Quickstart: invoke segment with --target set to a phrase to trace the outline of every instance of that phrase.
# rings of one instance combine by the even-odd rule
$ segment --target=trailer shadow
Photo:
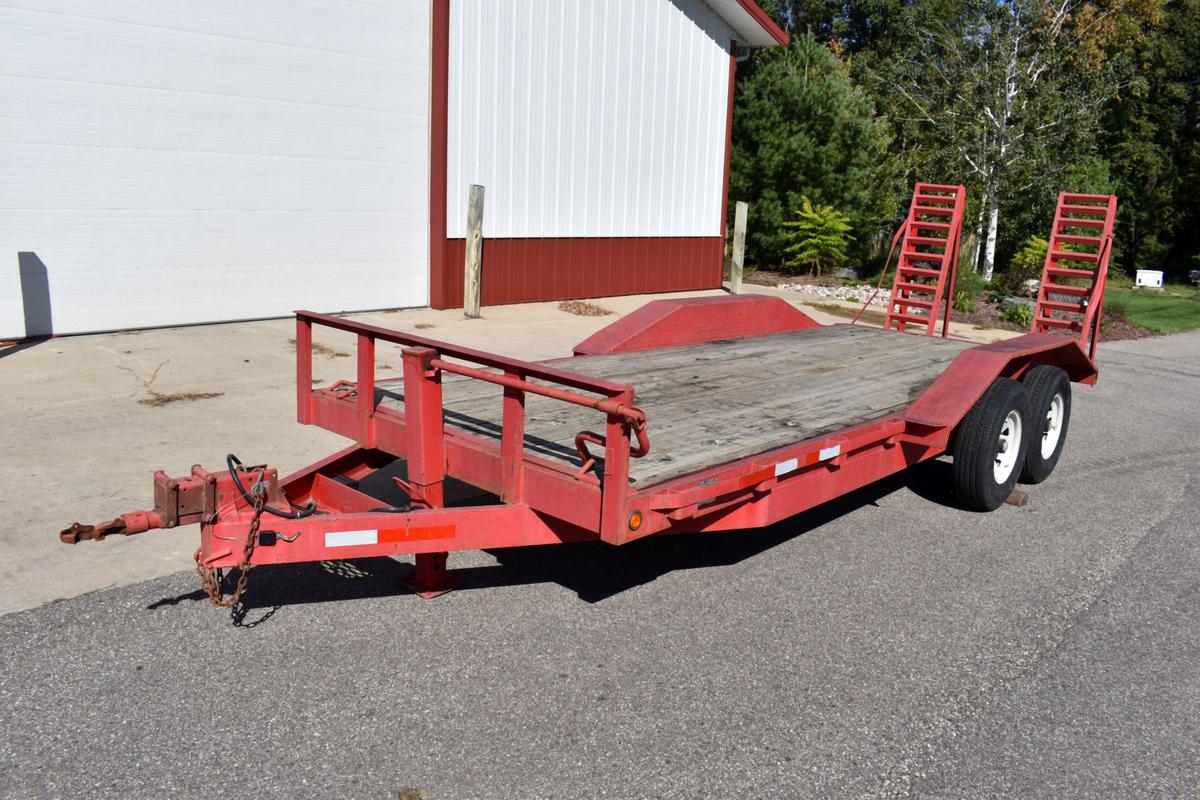
[[[565,553],[562,545],[487,551],[498,561],[498,567],[478,570],[467,579],[469,588],[486,588],[524,583],[556,583],[576,593],[579,598],[590,603],[596,603],[675,571],[731,566],[799,537],[863,506],[871,505],[898,490],[920,485],[918,494],[934,496],[940,490],[926,484],[931,480],[941,480],[940,475],[928,473],[924,464],[908,473],[888,478],[768,527],[715,533],[649,537],[617,548],[601,543],[572,544]]]
[[[548,583],[558,584],[588,603],[597,603],[675,571],[730,566],[758,555],[905,488],[933,502],[955,506],[948,464],[934,460],[766,528],[708,534],[651,537],[617,548],[599,542],[489,550],[497,564],[452,570],[465,583],[459,592]],[[407,595],[400,582],[411,575],[413,565],[388,558],[373,558],[257,567],[241,603],[231,610],[231,618],[238,627],[252,627],[267,621],[285,606]],[[208,598],[199,590],[150,603],[149,610]],[[226,592],[231,590],[238,574],[236,569],[225,575]]]

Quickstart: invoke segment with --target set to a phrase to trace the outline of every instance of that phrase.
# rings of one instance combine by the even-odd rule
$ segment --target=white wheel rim
[[[1058,393],[1052,399],[1046,414],[1045,424],[1041,442],[1040,451],[1042,459],[1048,459],[1054,454],[1061,437],[1065,402],[1062,394]]]
[[[1004,484],[1011,475],[1016,465],[1019,453],[1022,433],[1022,421],[1020,413],[1014,409],[1009,412],[1004,420],[997,443],[997,451],[995,455],[993,468],[996,484]]]

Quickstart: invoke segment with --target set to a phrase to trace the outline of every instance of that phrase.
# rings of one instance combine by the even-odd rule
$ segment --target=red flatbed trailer
[[[955,456],[955,486],[966,505],[995,509],[1022,475],[1035,483],[1050,474],[1063,447],[1070,408],[1070,381],[1093,385],[1099,372],[1087,349],[1098,323],[1098,304],[1074,336],[1038,331],[989,345],[850,325],[821,326],[782,299],[751,295],[654,301],[578,345],[572,357],[542,362],[521,361],[352,320],[304,311],[296,312],[297,420],[344,435],[353,445],[284,478],[268,466],[245,467],[231,457],[228,471],[209,472],[197,466],[184,478],[154,474],[155,508],[96,525],[74,525],[59,534],[66,543],[200,522],[201,534],[196,560],[214,602],[220,600],[220,569],[260,565],[414,554],[417,567],[409,586],[429,597],[456,586],[445,557],[451,551],[602,540],[616,546],[649,535],[733,531],[769,525],[949,451]],[[313,329],[334,328],[357,337],[357,376],[322,388],[312,388]],[[384,381],[375,375],[378,349],[400,346],[403,377]],[[447,504],[446,481],[452,478],[491,496],[489,503]],[[375,489],[383,476],[402,490],[408,501],[393,506]]]

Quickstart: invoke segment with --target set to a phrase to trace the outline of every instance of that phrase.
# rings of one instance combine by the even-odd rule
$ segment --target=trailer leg
[[[415,556],[415,571],[411,576],[401,581],[404,587],[426,599],[430,599],[460,588],[463,584],[462,579],[449,573],[446,568],[448,553],[444,552],[420,553]]]
[[[444,507],[445,460],[443,434],[442,389],[440,375],[429,363],[438,355],[433,349],[422,347],[407,347],[402,352],[405,387],[405,408],[408,436],[408,480],[415,490],[412,494],[415,504],[430,508]],[[405,587],[427,599],[441,595],[461,586],[462,580],[446,572],[447,552],[416,554],[414,575],[402,582]]]

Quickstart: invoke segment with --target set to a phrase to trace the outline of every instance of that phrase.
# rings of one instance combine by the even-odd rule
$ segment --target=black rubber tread
[[[1071,385],[1067,373],[1059,367],[1048,365],[1039,365],[1028,370],[1021,380],[1029,397],[1032,423],[1027,429],[1029,442],[1027,446],[1027,453],[1020,479],[1021,483],[1036,484],[1048,478],[1057,465],[1065,444],[1069,426],[1071,407]],[[1045,419],[1052,399],[1059,392],[1063,393],[1064,402],[1062,430],[1056,449],[1049,458],[1043,459],[1041,453],[1041,441]]]
[[[1021,471],[1029,439],[1025,434],[1019,444],[1018,461],[1008,479],[1002,485],[996,482],[993,469],[997,443],[1004,420],[1010,411],[1015,409],[1021,414],[1023,430],[1027,430],[1031,418],[1027,393],[1022,384],[1007,378],[997,378],[970,410],[957,429],[953,454],[953,470],[955,490],[960,501],[969,508],[984,511],[991,511],[1003,504],[1014,488]]]

